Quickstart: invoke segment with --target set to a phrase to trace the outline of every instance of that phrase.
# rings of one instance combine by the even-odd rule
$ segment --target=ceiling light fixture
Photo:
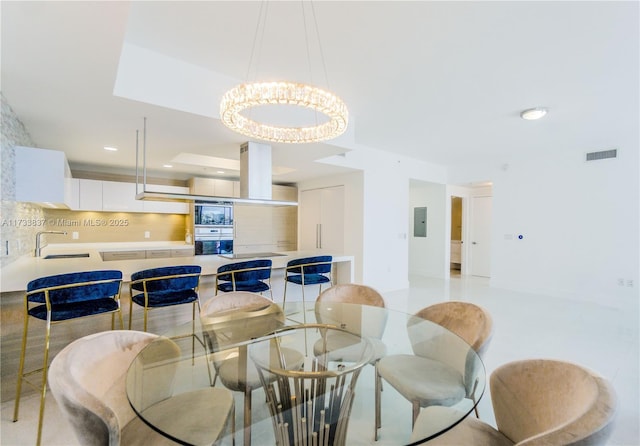
[[[224,125],[234,131],[250,138],[281,143],[308,143],[329,140],[341,135],[346,129],[348,124],[348,111],[344,102],[336,95],[326,90],[310,85],[297,82],[278,81],[276,82],[247,82],[234,87],[223,95],[220,105],[220,116]],[[280,126],[267,124],[253,119],[242,113],[264,105],[280,105],[302,107],[314,111],[316,118],[313,124],[302,126]],[[266,22],[267,11],[263,12],[264,2],[261,7],[250,60],[248,73],[251,68],[251,63],[261,22]],[[314,3],[310,2],[324,70],[326,78],[326,70],[315,16]],[[305,27],[305,37],[310,73],[311,69],[306,22],[304,18],[304,2],[302,2],[303,19]],[[323,114],[328,120],[320,124],[317,114]]]
[[[174,166],[170,164],[163,164],[163,167],[166,168],[171,168]]]
[[[520,113],[521,118],[527,120],[537,120],[543,117],[547,114],[547,109],[542,107],[535,107],[537,108],[533,108],[525,110]]]
[[[118,151],[118,148],[114,147],[107,146],[103,146],[104,150],[111,151]]]
[[[263,82],[247,83],[237,86],[225,93],[221,102],[220,112],[222,121],[228,128],[251,138],[275,142],[288,143],[308,143],[328,140],[337,137],[346,130],[348,122],[348,109],[342,100],[333,94],[325,90],[305,84],[283,81],[278,82]],[[255,107],[265,105],[282,105],[284,104],[308,108],[323,114],[330,119],[325,123],[302,127],[294,127],[274,126],[253,120],[242,115],[242,111]]]

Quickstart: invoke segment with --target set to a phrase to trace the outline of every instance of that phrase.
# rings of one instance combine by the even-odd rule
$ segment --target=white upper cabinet
[[[135,183],[131,183],[85,179],[78,179],[79,203],[73,210],[116,212],[138,212],[184,214],[189,214],[189,203],[177,202],[147,200],[135,200],[136,190]],[[184,194],[188,193],[188,187],[148,184],[147,189],[154,192],[179,193]]]
[[[71,172],[64,152],[60,151],[27,147],[15,146],[15,156],[16,202],[34,202],[44,207],[59,208],[72,208],[76,203],[76,198],[73,194],[74,190]]]
[[[79,204],[76,210],[95,211],[102,211],[102,194],[103,182],[98,180],[82,179],[78,179],[79,199]]]
[[[136,192],[136,184],[134,183],[115,182],[109,181],[103,181],[102,198],[102,211],[109,211],[132,212],[144,212],[144,202],[140,200],[135,200]]]
[[[221,179],[194,177],[189,180],[190,194],[197,195],[219,197],[239,197],[239,185],[236,186],[234,181]]]
[[[189,214],[189,203],[185,202],[159,201],[151,200],[143,200],[143,208],[145,212],[154,213],[162,213],[185,214]],[[164,185],[151,185],[147,184],[147,190],[151,192],[173,193],[182,194],[189,194],[189,188],[187,187]]]

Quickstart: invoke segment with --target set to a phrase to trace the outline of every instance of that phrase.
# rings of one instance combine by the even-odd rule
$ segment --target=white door
[[[300,250],[321,249],[328,251],[335,251],[341,253],[344,249],[344,186],[302,191],[300,195],[299,218],[300,235],[299,246]]]
[[[300,232],[299,249],[304,250],[310,250],[319,248],[318,232],[319,230],[321,206],[321,190],[318,189],[302,191],[300,195],[299,214],[299,223]]]
[[[469,270],[471,275],[490,277],[491,232],[492,197],[471,197],[471,211],[470,234],[471,243],[470,250],[470,266]]]
[[[342,253],[344,250],[344,186],[340,186],[322,189],[322,196],[321,200],[322,206],[320,224],[320,249]]]

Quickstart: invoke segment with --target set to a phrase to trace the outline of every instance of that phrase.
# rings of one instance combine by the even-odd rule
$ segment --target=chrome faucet
[[[68,233],[65,231],[41,231],[36,234],[36,242],[35,253],[35,257],[40,257],[41,255],[41,235],[44,234],[58,234],[65,235]]]

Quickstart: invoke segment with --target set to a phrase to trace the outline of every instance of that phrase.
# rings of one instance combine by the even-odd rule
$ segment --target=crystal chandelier
[[[331,92],[308,84],[287,81],[261,82],[244,82],[223,94],[220,106],[220,116],[223,124],[232,130],[250,138],[281,143],[307,143],[325,141],[339,136],[346,130],[348,123],[348,111],[344,102]],[[251,118],[251,109],[266,105],[299,107],[315,112],[315,122],[305,126],[285,126],[271,125]],[[266,10],[263,16],[263,2],[254,40],[254,50],[259,32],[261,18],[266,23]],[[303,20],[305,27],[305,40],[307,44],[307,58],[310,68],[309,41],[307,35],[306,20]],[[315,11],[311,0],[312,17],[315,23]],[[326,68],[322,57],[322,63],[326,77]],[[318,43],[322,55],[320,40],[318,35]],[[252,51],[250,66],[254,56]],[[317,22],[315,27],[318,34]]]
[[[223,123],[229,128],[243,135],[262,140],[285,143],[306,143],[324,141],[340,136],[346,130],[348,123],[348,111],[346,106],[340,98],[326,90],[300,83],[280,81],[281,82],[264,82],[246,83],[235,87],[224,94],[220,107],[220,113]],[[286,127],[269,125],[245,117],[242,112],[251,108],[264,105],[284,105],[304,107],[325,115],[329,120],[319,125],[299,127]]]

